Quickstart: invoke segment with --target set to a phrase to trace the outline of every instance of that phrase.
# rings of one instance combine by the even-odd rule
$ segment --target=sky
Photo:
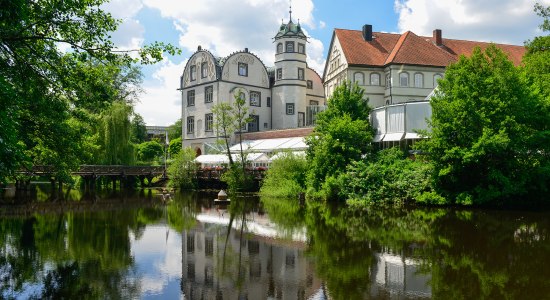
[[[247,48],[259,57],[268,67],[274,64],[275,47],[272,40],[282,22],[288,22],[290,0],[112,0],[102,7],[123,22],[112,36],[113,42],[121,49],[133,49],[157,41],[170,43],[181,48],[183,54],[175,56],[166,55],[163,61],[155,65],[143,67],[144,78],[143,85],[144,91],[134,110],[143,117],[147,125],[168,126],[181,117],[181,97],[178,91],[180,77],[188,59],[197,49],[199,45],[218,56],[224,57]],[[309,40],[307,48],[308,66],[322,74],[334,28],[361,30],[364,24],[373,24],[373,31],[400,33],[411,31],[419,35],[431,36],[434,29],[441,29],[445,38],[461,39],[521,45],[527,40],[543,34],[537,26],[543,22],[533,11],[535,0],[334,0],[292,0],[292,18],[295,23],[299,21]],[[550,0],[539,0],[544,6],[550,6]]]

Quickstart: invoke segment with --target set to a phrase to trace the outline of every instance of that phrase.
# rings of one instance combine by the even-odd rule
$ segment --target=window
[[[261,94],[260,92],[256,92],[252,91],[251,93],[250,91],[250,106],[261,106]]]
[[[257,115],[253,115],[251,114],[249,115],[250,121],[248,124],[248,132],[255,132],[259,131],[259,123],[260,125],[259,116]]]
[[[302,54],[305,54],[305,45],[301,43],[298,43],[298,52]]]
[[[191,116],[187,117],[187,134],[193,134],[194,132],[195,123],[194,120],[194,116]]]
[[[276,71],[276,76],[277,80],[281,80],[282,78],[282,68],[278,68]]]
[[[267,129],[268,127],[268,123],[264,123],[264,129]]]
[[[313,89],[313,82],[311,80],[307,80],[307,89]]]
[[[267,104],[266,102],[267,107],[271,107],[271,98],[269,97],[267,97]]]
[[[358,84],[359,85],[363,85],[364,83],[364,77],[363,73],[359,72],[356,72],[354,75],[354,82]]]
[[[400,86],[403,87],[408,87],[409,85],[409,77],[408,73],[404,72],[403,72],[399,74],[400,81]]]
[[[191,90],[187,92],[187,106],[195,106],[195,91],[193,90]]]
[[[238,63],[238,75],[241,76],[248,76],[248,64],[244,63]]]
[[[416,73],[414,76],[414,80],[415,84],[414,86],[418,88],[422,88],[423,86],[423,74],[421,73]]]
[[[294,42],[286,42],[286,52],[290,52],[290,53],[294,52]]]
[[[389,73],[386,76],[386,89],[391,87],[391,77]]]
[[[434,77],[434,88],[438,86],[438,80],[442,78],[442,75],[440,74],[435,74]]]
[[[314,100],[310,100],[310,106],[318,106],[319,105],[319,101]]]
[[[304,69],[302,68],[298,68],[298,79],[300,80],[304,80]]]
[[[283,45],[282,43],[278,43],[277,46],[277,54],[278,54],[283,52]]]
[[[205,89],[205,103],[209,103],[213,102],[213,86],[206,86]]]
[[[289,115],[294,115],[294,107],[295,109],[294,103],[287,103],[286,106],[286,114]]]
[[[206,78],[208,73],[207,67],[208,68],[207,62],[202,62],[201,65],[201,78]]]
[[[196,66],[194,65],[193,64],[190,68],[190,79],[191,81],[195,81],[196,79]]]
[[[207,113],[209,114],[205,114],[205,130],[206,132],[210,132],[213,131],[213,113]]]
[[[380,75],[377,73],[371,73],[370,76],[370,85],[380,86]]]

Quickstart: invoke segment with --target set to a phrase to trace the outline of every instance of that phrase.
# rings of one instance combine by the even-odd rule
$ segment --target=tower
[[[306,107],[306,72],[307,68],[306,57],[306,49],[307,37],[303,32],[299,23],[295,24],[292,20],[292,10],[290,9],[290,18],[287,24],[282,23],[277,34],[274,38],[274,44],[276,45],[275,64],[275,81],[272,94],[273,102],[273,129],[295,128],[303,125]]]

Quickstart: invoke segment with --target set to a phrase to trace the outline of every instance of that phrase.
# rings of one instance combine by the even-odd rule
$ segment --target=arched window
[[[354,82],[358,84],[359,85],[363,85],[364,83],[364,76],[362,72],[357,72],[355,73],[354,74]]]
[[[409,85],[409,74],[405,72],[403,72],[399,74],[400,81],[400,86],[403,87],[408,87]]]
[[[278,43],[277,46],[277,53],[282,53],[283,51],[283,45],[282,43]]]
[[[417,88],[423,88],[424,81],[422,73],[415,73],[414,78],[414,86]]]
[[[440,74],[438,73],[434,75],[434,80],[433,84],[434,88],[437,87],[438,83],[438,80],[442,78],[443,76]]]
[[[292,53],[293,51],[294,53],[294,42],[286,42],[286,52]]]
[[[370,76],[370,85],[380,86],[380,75],[377,73],[371,73]]]

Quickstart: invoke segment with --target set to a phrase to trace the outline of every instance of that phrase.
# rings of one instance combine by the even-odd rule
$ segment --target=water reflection
[[[94,298],[266,299],[421,299],[429,298],[490,299],[546,299],[550,293],[550,269],[546,265],[550,258],[550,213],[461,210],[453,209],[371,208],[360,212],[311,203],[304,205],[292,200],[231,196],[231,205],[214,206],[215,194],[175,193],[168,202],[155,189],[129,193],[110,193],[90,199],[74,193],[75,200],[54,201],[31,199],[21,202],[16,198],[5,199],[0,209],[0,298],[79,298],[83,295]]]

